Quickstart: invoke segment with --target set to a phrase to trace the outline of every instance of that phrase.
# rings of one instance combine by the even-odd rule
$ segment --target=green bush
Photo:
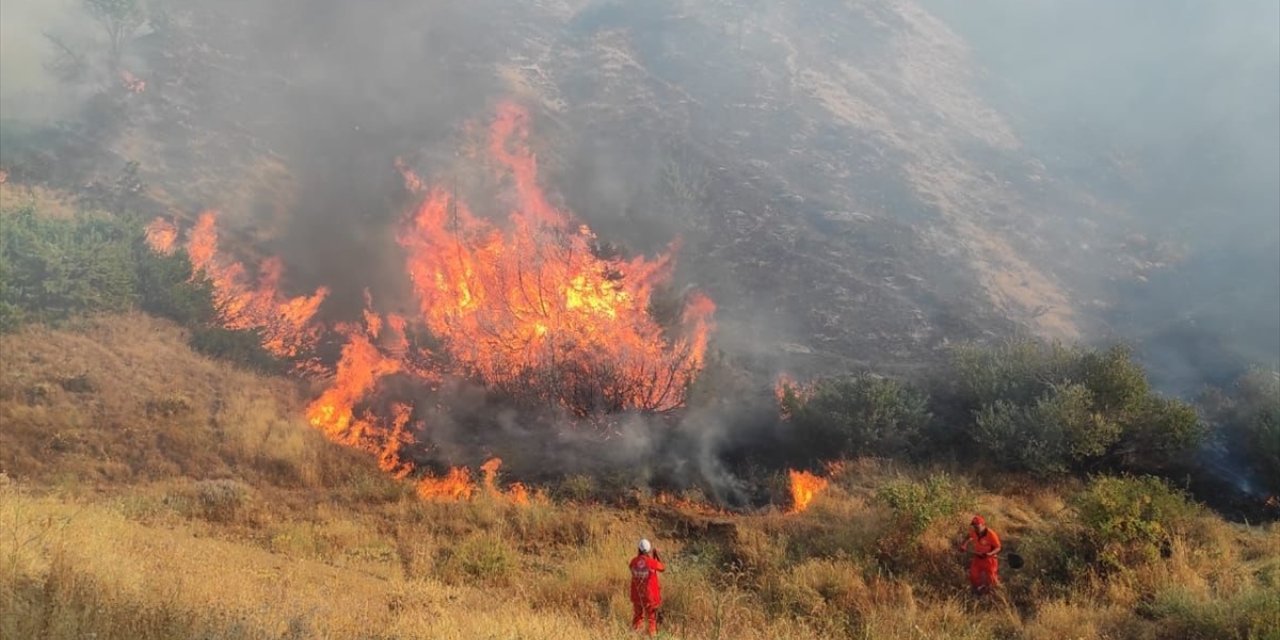
[[[122,311],[134,304],[136,275],[133,266],[132,242],[135,232],[120,219],[82,213],[69,220],[38,215],[32,205],[15,210],[1,213],[4,233],[0,235],[0,329],[11,329],[24,322],[62,320],[73,314],[94,311]]]
[[[1097,410],[1121,419],[1139,410],[1144,400],[1151,392],[1144,370],[1133,358],[1132,352],[1126,346],[1115,346],[1104,351],[1087,351],[1079,355],[1079,378],[1091,392],[1093,405]]]
[[[797,431],[816,458],[832,458],[861,455],[891,456],[906,453],[928,421],[927,402],[923,394],[897,380],[869,375],[861,375],[823,380],[818,383],[808,399],[800,400],[790,390],[784,401],[789,403],[788,410]]]
[[[934,521],[951,517],[971,507],[973,499],[971,491],[959,481],[946,473],[938,473],[929,476],[922,481],[900,480],[887,483],[878,490],[876,496],[877,500],[888,507],[896,520],[897,530],[907,531],[912,538],[920,536]]]
[[[193,279],[192,268],[185,251],[177,251],[169,256],[154,252],[142,242],[138,242],[135,250],[139,307],[150,314],[171,319],[187,326],[196,326],[213,322],[216,318],[216,313],[212,300],[212,286],[206,279]]]
[[[1094,410],[1094,396],[1088,388],[1078,383],[1067,383],[1052,386],[1031,405],[1021,406],[1002,400],[983,407],[975,413],[972,437],[982,450],[995,457],[1004,468],[1029,471],[1041,475],[1065,472],[1084,461],[1101,456],[1121,435],[1121,425],[1108,419]]]
[[[190,344],[193,349],[210,356],[239,363],[259,371],[270,373],[283,371],[284,363],[276,358],[262,346],[261,336],[255,330],[230,330],[215,325],[195,328],[191,335]]]
[[[1143,371],[1128,349],[1120,345],[1102,351],[1026,341],[1013,341],[990,348],[964,347],[954,349],[941,379],[932,386],[931,410],[936,419],[931,430],[931,441],[944,444],[938,449],[989,462],[1000,468],[1050,475],[1107,468],[1143,473],[1167,473],[1180,467],[1204,440],[1205,432],[1192,406],[1154,394]]]
[[[57,322],[77,313],[116,312],[136,307],[146,312],[177,321],[192,330],[191,346],[200,352],[267,372],[282,370],[283,364],[262,348],[259,334],[252,331],[232,331],[216,326],[217,315],[213,305],[211,285],[205,278],[194,278],[189,261],[182,251],[169,256],[157,254],[145,245],[141,223],[135,216],[82,212],[71,218],[44,217],[30,205],[0,213],[0,330],[11,330],[26,322]]]
[[[1207,432],[1194,407],[1182,401],[1153,394],[1144,399],[1140,411],[1124,423],[1121,438],[1109,453],[1109,459],[1114,467],[1135,473],[1162,473],[1174,470],[1190,463],[1190,458],[1204,440]]]
[[[1019,405],[1030,404],[1043,394],[1048,386],[1076,378],[1080,367],[1080,351],[1057,343],[1047,344],[1028,339],[1009,340],[993,347],[962,346],[951,349],[942,380],[937,383],[935,393],[949,404],[948,408],[966,418],[979,408],[1001,400]]]
[[[1216,438],[1232,460],[1242,462],[1256,479],[1261,480],[1268,492],[1280,492],[1280,372],[1256,369],[1243,375],[1234,384],[1230,394],[1216,393],[1202,401],[1216,432]]]
[[[1156,560],[1177,533],[1188,530],[1198,509],[1183,493],[1169,487],[1163,480],[1150,476],[1136,477],[1098,477],[1093,479],[1086,489],[1072,499],[1082,529],[1080,533],[1092,561],[1103,571],[1120,570],[1133,565]]]

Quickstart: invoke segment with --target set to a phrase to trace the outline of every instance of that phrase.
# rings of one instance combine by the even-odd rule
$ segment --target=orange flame
[[[305,409],[308,422],[332,441],[373,453],[382,469],[402,479],[416,470],[410,453],[422,424],[412,424],[413,406],[386,398],[386,378],[399,375],[423,384],[438,383],[444,375],[473,376],[497,388],[568,408],[581,416],[623,409],[667,411],[683,405],[688,385],[702,368],[715,304],[698,292],[687,296],[678,326],[664,328],[648,313],[654,297],[671,279],[673,249],[653,259],[602,257],[592,231],[552,204],[537,183],[537,159],[528,146],[528,114],[516,105],[502,105],[490,129],[487,150],[512,187],[514,204],[505,226],[473,215],[464,202],[417,177],[402,160],[396,160],[408,190],[424,198],[398,231],[420,315],[413,317],[376,313],[367,292],[362,326],[344,323],[332,328],[345,340],[335,369],[307,360],[325,328],[314,318],[329,289],[322,287],[309,296],[287,298],[279,292],[284,267],[278,258],[262,261],[252,279],[244,265],[219,251],[216,214],[205,211],[190,232],[186,248],[194,273],[209,279],[221,323],[229,329],[257,329],[267,351],[295,362],[296,372],[328,377],[328,387]],[[428,475],[417,480],[417,493],[427,500],[468,500],[478,492],[470,469],[456,466],[442,476]],[[498,457],[479,467],[485,492],[522,505],[546,496],[515,482],[504,491],[498,487]],[[147,227],[147,241],[155,252],[172,253],[179,233],[173,222],[158,218]],[[425,329],[444,349],[434,354],[410,345],[409,323]]]
[[[523,483],[517,482],[511,484],[505,492],[498,488],[497,484],[499,467],[503,464],[501,458],[495,457],[490,459],[481,465],[482,480],[486,493],[491,496],[501,498],[517,505],[529,505],[532,497],[528,489]]]
[[[458,501],[470,499],[474,493],[476,488],[472,480],[470,471],[464,467],[454,467],[443,477],[426,476],[419,480],[417,486],[417,493],[422,499],[444,501]]]
[[[155,252],[164,255],[173,255],[179,231],[173,222],[162,217],[157,217],[145,227],[145,239],[150,249]]]
[[[425,323],[466,372],[495,387],[526,392],[584,415],[600,410],[633,409],[667,411],[683,405],[686,386],[701,369],[714,303],[697,294],[686,304],[678,337],[668,340],[648,311],[654,288],[669,281],[672,261],[670,252],[654,260],[601,258],[594,251],[595,234],[549,203],[536,183],[536,159],[526,146],[527,114],[515,105],[503,105],[491,130],[490,153],[514,177],[516,202],[505,231],[472,214],[468,207],[440,188],[432,189],[400,233],[400,242],[409,253],[408,267]],[[405,169],[407,185],[422,183]]]
[[[507,496],[510,501],[514,504],[522,506],[530,504],[530,494],[528,489],[523,483],[515,482],[508,489]]]
[[[803,384],[796,381],[790,374],[784,372],[777,375],[775,383],[774,392],[781,416],[784,420],[791,419],[791,407],[788,402],[788,398],[804,402],[813,394],[812,384]]]
[[[119,74],[122,86],[129,92],[135,94],[142,94],[146,89],[146,81],[138,77],[127,70],[121,70]]]
[[[243,264],[219,255],[216,216],[213,212],[205,212],[200,216],[189,237],[188,251],[193,266],[212,282],[214,302],[222,322],[229,329],[257,329],[262,333],[262,346],[277,357],[295,357],[316,343],[320,328],[311,324],[312,319],[328,293],[327,287],[319,287],[313,295],[285,299],[278,291],[284,265],[278,258],[270,258],[260,265],[257,287],[250,286]]]
[[[329,387],[309,405],[306,412],[309,423],[333,441],[375,453],[381,468],[401,479],[413,471],[413,463],[404,457],[405,448],[415,442],[408,428],[413,406],[399,402],[392,406],[392,418],[388,421],[367,410],[356,416],[356,407],[370,398],[383,378],[402,372],[404,368],[402,361],[380,350],[373,342],[383,327],[383,320],[370,310],[365,310],[366,326],[364,332],[351,325],[342,325],[338,329],[348,337]],[[396,341],[404,339],[398,323],[389,323],[398,335]]]
[[[789,470],[790,490],[792,497],[792,507],[788,513],[798,513],[806,510],[814,498],[828,486],[829,481],[806,471]]]

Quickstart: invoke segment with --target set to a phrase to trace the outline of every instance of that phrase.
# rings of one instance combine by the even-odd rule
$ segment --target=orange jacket
[[[639,554],[628,564],[632,576],[630,596],[633,603],[638,603],[642,602],[652,607],[657,607],[661,602],[661,591],[658,573],[664,571],[665,567],[663,563],[649,555]]]
[[[971,529],[966,540],[960,546],[961,550],[966,550],[971,543],[973,547],[972,551],[977,554],[991,553],[1001,548],[1001,543],[998,534],[989,527],[983,535],[979,535]]]

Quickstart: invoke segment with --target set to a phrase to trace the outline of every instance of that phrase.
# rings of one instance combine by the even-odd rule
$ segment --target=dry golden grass
[[[978,601],[966,593],[963,560],[949,548],[967,517],[961,513],[932,522],[916,539],[894,537],[894,516],[875,494],[885,482],[924,478],[928,472],[885,461],[850,461],[806,512],[718,516],[644,502],[632,509],[545,501],[519,507],[487,496],[468,503],[429,503],[377,471],[372,461],[326,442],[300,422],[300,391],[291,383],[228,368],[189,351],[175,326],[140,315],[94,318],[57,331],[34,327],[0,338],[0,471],[7,473],[0,482],[0,638],[626,638],[630,612],[625,565],[637,536],[656,539],[670,567],[664,578],[667,635],[682,638],[1157,638],[1272,637],[1279,632],[1280,529],[1231,525],[1209,514],[1171,546],[1169,558],[1114,575],[1056,584],[1033,566],[1004,573],[1007,588],[997,596]],[[1035,488],[1012,481],[1009,487],[964,489],[1012,547],[1058,530],[1070,515],[1063,497],[1075,486]],[[689,533],[709,521],[727,523],[717,535]]]

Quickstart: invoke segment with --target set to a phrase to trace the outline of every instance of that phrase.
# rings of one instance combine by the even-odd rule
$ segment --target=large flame
[[[371,339],[377,337],[382,321],[375,315],[369,314],[365,333],[351,326],[341,327],[349,339],[344,346],[331,384],[307,409],[308,422],[335,442],[370,451],[378,455],[380,468],[398,477],[404,477],[413,470],[413,463],[404,457],[404,449],[415,441],[408,429],[412,406],[402,403],[394,403],[390,420],[376,415],[368,406],[357,416],[357,407],[371,396],[382,378],[402,371],[404,367],[401,361],[392,357],[374,345]]]
[[[696,293],[686,306],[676,338],[670,340],[648,312],[655,288],[670,279],[671,253],[650,260],[640,257],[627,261],[596,255],[594,233],[551,204],[536,183],[536,158],[526,146],[527,116],[522,109],[510,104],[502,107],[490,133],[490,153],[513,176],[515,201],[505,229],[473,214],[467,206],[441,188],[432,188],[399,236],[409,254],[408,267],[425,323],[467,374],[476,375],[488,384],[560,404],[580,414],[627,409],[666,411],[682,405],[688,384],[702,367],[713,302]],[[423,182],[408,172],[405,182],[412,186]]]
[[[487,149],[498,170],[511,182],[511,212],[503,225],[475,215],[456,195],[430,185],[397,159],[408,188],[423,199],[398,230],[419,312],[409,317],[376,312],[367,292],[362,322],[323,327],[314,317],[329,291],[320,287],[313,295],[288,298],[280,293],[282,262],[274,257],[262,262],[251,279],[244,265],[219,251],[215,213],[202,213],[184,245],[196,274],[210,280],[220,323],[231,329],[257,329],[267,350],[328,383],[306,409],[307,422],[333,441],[375,454],[382,469],[401,479],[416,472],[414,454],[424,449],[416,437],[430,427],[414,419],[414,406],[396,400],[386,380],[395,377],[430,388],[448,376],[470,377],[511,395],[559,406],[582,416],[618,410],[670,411],[684,405],[687,388],[702,367],[715,304],[699,293],[688,295],[677,326],[664,328],[649,313],[655,294],[671,279],[672,251],[653,259],[638,257],[630,260],[600,255],[592,231],[552,204],[537,183],[537,160],[527,145],[528,115],[516,105],[503,105],[490,128]],[[489,494],[520,505],[545,497],[517,482],[503,490],[498,487],[499,458],[493,458],[480,467],[482,478],[479,488],[470,469],[455,466],[442,475],[427,474],[416,479],[417,493],[426,500],[462,500]],[[171,254],[178,236],[177,226],[159,218],[148,226],[145,238],[154,251]],[[336,366],[320,365],[311,357],[321,334],[338,338],[343,346]],[[410,347],[409,334],[423,328],[438,348]]]
[[[230,329],[254,329],[261,333],[263,347],[278,357],[296,357],[315,344],[321,329],[311,322],[329,290],[324,287],[318,288],[313,295],[286,298],[278,291],[284,264],[277,258],[269,258],[260,265],[257,283],[252,285],[243,265],[219,252],[216,216],[213,212],[204,212],[191,232],[187,249],[193,267],[212,282],[214,303],[223,324]]]
[[[828,480],[806,471],[789,470],[790,491],[792,498],[792,506],[789,513],[798,513],[807,509],[815,497],[825,489],[830,484]]]

